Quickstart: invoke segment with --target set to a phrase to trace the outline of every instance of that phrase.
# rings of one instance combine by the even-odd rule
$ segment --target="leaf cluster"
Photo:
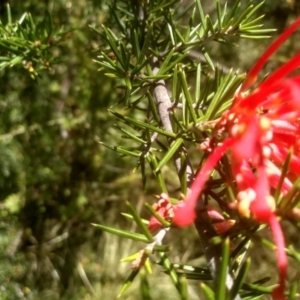
[[[32,78],[36,78],[40,71],[44,69],[49,69],[54,58],[50,49],[61,38],[59,33],[54,29],[51,15],[47,12],[44,18],[41,22],[35,22],[31,14],[26,12],[16,21],[13,22],[10,7],[7,3],[7,21],[5,25],[0,19],[0,70],[10,67],[21,65],[27,70]]]

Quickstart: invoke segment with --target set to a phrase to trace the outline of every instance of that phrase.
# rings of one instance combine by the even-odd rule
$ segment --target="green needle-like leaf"
[[[202,0],[196,0],[196,4],[197,4],[198,11],[200,18],[201,24],[205,32],[206,30],[206,22],[202,6],[201,1]]]
[[[168,29],[170,36],[172,46],[175,46],[176,44],[173,32],[174,32],[174,31],[171,24],[167,24]]]
[[[295,182],[292,187],[287,194],[283,197],[278,206],[279,211],[283,212],[288,211],[289,207],[294,204],[296,196],[299,194],[300,190],[300,178],[298,178]]]
[[[110,112],[115,115],[117,117],[122,121],[127,124],[133,126],[143,129],[147,128],[153,131],[153,132],[157,132],[165,136],[175,138],[176,136],[176,134],[172,132],[161,129],[160,128],[149,124],[130,117],[124,116],[116,112],[112,111]]]
[[[160,75],[162,74],[158,74],[156,75],[144,76],[143,79],[148,80],[166,80],[172,77],[172,75],[170,74],[166,74]],[[165,69],[164,71],[166,71]]]
[[[157,75],[157,76],[163,74],[167,74],[168,71],[171,70],[180,62],[187,56],[187,53],[185,53],[181,55],[176,59],[172,62],[167,64],[165,64],[163,70],[161,67],[160,69]]]
[[[167,274],[169,274],[172,281],[179,293],[181,294],[182,288],[182,286],[178,276],[173,266],[167,257],[164,253],[159,253],[160,259],[161,257],[161,262]]]
[[[29,13],[28,14],[27,13],[29,22],[31,37],[32,39],[36,39],[35,33],[36,27],[31,14]]]
[[[232,93],[232,97],[235,90],[233,89],[236,87],[236,83],[240,81],[239,77],[235,76],[237,75],[232,76],[232,72],[231,71],[224,77],[223,77],[220,84],[217,83],[218,87],[216,93],[211,101],[206,113],[205,116],[207,120],[211,120],[213,119],[220,114],[220,109],[224,103],[225,100],[230,100],[229,95],[229,93]]]
[[[135,52],[136,57],[139,57],[140,55],[140,48],[138,35],[136,29],[133,29],[132,35],[134,43],[133,44],[134,54]]]
[[[186,129],[182,123],[181,119],[180,121],[176,113],[175,109],[170,112],[170,117],[171,115],[173,122],[174,120],[174,131],[180,133],[178,132],[182,133],[186,132]],[[179,135],[182,136],[182,135],[183,134]],[[182,104],[184,104],[183,102]]]
[[[179,276],[183,276],[187,278],[187,279],[196,280],[201,280],[205,281],[212,280],[212,277],[210,271],[207,269],[190,266],[184,265],[173,264],[173,266]]]
[[[121,259],[120,261],[123,262],[128,262],[136,260],[141,255],[140,252],[138,252],[136,253],[131,255],[127,257]]]
[[[147,141],[145,141],[140,138],[134,134],[126,130],[125,129],[118,126],[116,126],[118,129],[119,130],[124,134],[125,134],[126,137],[136,141],[137,142],[144,144],[147,144]]]
[[[118,60],[118,62],[122,65],[123,69],[125,65],[125,61],[124,61],[122,56],[118,48],[116,43],[117,39],[112,33],[112,31],[108,29],[103,25],[102,26],[103,30],[105,34],[107,41],[109,44],[111,48],[111,49]]]
[[[215,300],[222,300],[226,299],[226,292],[227,294],[226,287],[226,281],[229,271],[228,264],[229,266],[230,246],[230,242],[229,238],[226,238],[222,245],[222,255],[220,267],[219,272],[217,279],[216,297]]]
[[[281,169],[281,175],[275,191],[274,194],[274,198],[278,204],[279,197],[281,192],[281,190],[282,186],[287,174],[289,170],[289,167],[291,159],[293,153],[292,149],[291,149],[288,154]]]
[[[265,294],[270,294],[272,291],[276,286],[277,285],[273,285],[268,287],[264,287],[259,284],[252,284],[244,283],[242,287],[243,289],[244,290],[245,290],[257,293],[258,291],[261,294],[267,293]]]
[[[231,259],[235,261],[239,258],[237,257],[243,256],[245,252],[246,252],[249,247],[249,245],[251,241],[251,236],[250,234],[254,234],[259,228],[259,226],[255,226],[250,230],[249,231],[249,235],[244,237],[240,243],[239,243],[231,254]]]
[[[215,67],[213,62],[210,57],[205,47],[203,45],[201,48],[201,53],[202,51],[203,55],[206,60],[208,64],[212,69],[214,71],[215,71]]]
[[[187,171],[188,159],[186,153],[185,154],[183,150],[180,154],[181,154],[181,163],[182,167],[181,168],[183,171],[179,173],[179,176],[181,185],[181,193],[185,195],[187,194],[188,188],[188,182]]]
[[[181,276],[180,278],[179,276],[180,284],[180,292],[181,300],[187,300],[188,298],[188,294],[187,281],[185,277]]]
[[[170,65],[169,64],[175,52],[175,48],[173,48],[168,54],[165,58],[162,65],[161,64],[160,69],[158,73],[156,74],[159,75],[163,75],[167,72],[164,71],[166,67]]]
[[[197,66],[196,78],[195,93],[195,102],[198,103],[200,99],[201,93],[201,65],[200,62]]]
[[[156,103],[155,105],[155,100],[154,100],[152,95],[148,90],[146,96],[147,96],[150,109],[152,114],[155,121],[159,123],[160,122],[160,118],[158,113]]]
[[[298,272],[295,276],[291,283],[288,295],[288,300],[294,300],[299,299],[300,294],[298,293],[297,295],[297,293],[299,289],[299,285],[300,273]]]
[[[134,269],[126,280],[121,289],[117,297],[118,297],[118,298],[122,296],[125,291],[130,287],[133,281],[139,272],[141,270],[139,269],[135,270]]]
[[[143,45],[139,55],[137,63],[138,65],[142,64],[142,63],[145,59],[145,55],[147,50],[148,50],[149,45],[152,35],[152,33],[151,26],[148,26],[147,31]]]
[[[212,23],[211,18],[207,15],[205,19],[206,19],[206,23],[207,33],[206,33],[207,35],[210,30],[211,35],[215,35],[216,33],[214,27],[214,25]]]
[[[151,293],[151,289],[152,289],[149,283],[146,273],[143,270],[140,275],[140,283],[141,299],[144,300],[152,300]]]
[[[114,146],[104,142],[99,142],[99,143],[107,148],[122,154],[135,157],[140,157],[140,151],[133,150],[133,151],[130,150],[120,146]]]
[[[145,202],[145,206],[156,219],[165,227],[169,227],[171,225],[170,222],[166,221],[161,215],[156,212],[150,204],[146,203]]]
[[[248,22],[245,24],[242,23],[241,26],[243,27],[245,26],[249,27],[255,25],[261,26],[261,24],[256,24],[264,18],[264,15],[262,15],[253,20]]]
[[[229,298],[230,300],[234,300],[236,296],[237,296],[242,285],[246,277],[250,267],[250,259],[247,259],[243,264],[237,276],[234,281],[233,287],[231,288]]]
[[[171,246],[167,245],[161,245],[155,244],[154,249],[155,251],[162,252],[170,252],[171,250]]]
[[[294,249],[293,245],[290,245],[287,250],[287,254],[294,259],[295,259],[295,260],[299,265],[300,263],[300,253],[296,250]]]
[[[253,292],[251,293],[247,293],[247,295],[243,295],[243,300],[261,300],[262,298],[262,293]]]
[[[158,164],[157,159],[155,155],[151,153],[147,153],[146,157],[152,169],[154,174],[157,178],[158,183],[162,191],[163,192],[168,193],[167,188],[165,183],[164,178],[161,171],[156,171],[158,172],[154,171],[157,170]]]
[[[143,242],[146,243],[150,242],[149,241],[148,238],[141,234],[131,232],[119,229],[106,226],[100,224],[96,224],[92,223],[91,225],[101,229],[102,230],[115,235],[125,238]]]
[[[175,28],[175,31],[176,35],[180,40],[180,42],[184,44],[185,43],[185,39],[184,38],[181,34],[177,28]]]
[[[174,71],[172,81],[172,98],[176,105],[178,103],[179,99],[179,93],[178,76],[178,66],[177,64],[174,68]]]
[[[7,16],[8,22],[7,20],[8,25],[11,25],[12,23],[12,19],[10,6],[7,2],[6,9],[7,7]]]
[[[264,5],[265,1],[263,1],[259,3],[252,8],[250,5],[249,8],[251,7],[251,9],[249,13],[248,12],[245,18],[244,17],[242,23],[246,22],[246,21],[254,15],[254,13]]]
[[[217,17],[218,19],[218,30],[221,31],[222,29],[222,16],[221,12],[220,1],[218,0],[216,0]]]
[[[253,39],[251,40],[256,39],[268,39],[272,36],[268,35],[253,35],[247,34],[249,35],[245,34],[241,34],[240,37],[242,38],[249,39]]]
[[[147,227],[139,216],[138,214],[130,202],[126,202],[127,207],[134,219],[136,223],[144,235],[145,236],[148,238],[149,243],[153,242],[153,237],[151,233]]]
[[[166,153],[162,159],[159,163],[156,170],[154,171],[156,172],[160,171],[164,165],[166,165],[170,159],[172,159],[174,155],[178,150],[182,144],[183,143],[183,139],[181,138],[179,138],[174,141],[176,142],[173,142],[167,153]]]
[[[14,58],[10,61],[10,67],[12,67],[20,63],[21,63],[24,58],[25,57],[19,56],[18,56]]]
[[[132,215],[127,213],[122,213],[124,212],[120,213],[127,219],[133,221],[134,219]],[[141,219],[144,224],[147,225],[149,224],[149,221],[144,219]]]
[[[205,296],[206,300],[215,300],[215,294],[213,290],[207,285],[205,283],[201,282],[200,285],[200,287]]]
[[[253,8],[254,7],[253,4],[252,5],[250,1],[249,1],[248,5],[241,14],[235,21],[233,25],[231,26],[234,28],[239,26],[239,25],[246,17],[251,11]]]
[[[180,79],[183,91],[184,94],[187,102],[187,106],[189,110],[191,116],[194,123],[195,125],[197,122],[197,118],[194,107],[193,106],[193,101],[191,97],[190,92],[189,92],[186,80],[186,77],[183,70],[180,70],[178,74]]]

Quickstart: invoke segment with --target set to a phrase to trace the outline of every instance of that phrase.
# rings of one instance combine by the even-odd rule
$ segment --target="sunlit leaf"
[[[141,234],[131,232],[119,229],[106,226],[98,224],[92,224],[94,223],[90,224],[102,230],[115,235],[125,238],[143,242],[147,243],[149,242],[148,238]]]

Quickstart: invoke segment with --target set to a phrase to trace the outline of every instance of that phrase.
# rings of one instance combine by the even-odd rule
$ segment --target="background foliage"
[[[145,194],[139,172],[132,172],[137,162],[135,158],[125,158],[98,143],[99,141],[112,145],[132,146],[132,142],[122,138],[115,124],[115,117],[107,110],[123,98],[124,90],[115,88],[115,80],[98,71],[99,66],[94,61],[107,47],[107,40],[89,27],[101,31],[101,25],[117,30],[118,26],[109,8],[110,1],[52,1],[9,1],[10,11],[4,3],[0,3],[0,117],[0,205],[1,225],[0,240],[1,253],[0,287],[2,299],[111,299],[111,291],[118,291],[128,274],[130,266],[118,263],[121,258],[137,251],[138,245],[129,241],[105,234],[91,226],[90,223],[99,223],[128,229],[129,223],[119,213],[126,210],[124,200],[130,200],[140,211],[145,200],[154,202],[153,194],[161,192],[150,170],[146,170],[148,179]],[[239,47],[209,43],[210,55],[214,61],[228,68],[247,70],[265,47],[267,41],[245,40],[233,35],[233,40]],[[299,12],[299,3],[291,1],[268,1],[260,8],[260,13],[265,13],[265,28],[277,28],[280,32]],[[175,245],[180,239],[180,245],[174,249],[173,258],[175,262],[186,262],[203,263],[196,234],[189,233],[190,238],[186,240],[185,233],[177,231],[167,238]],[[140,286],[135,284],[125,298],[134,299],[140,295],[139,289],[148,284],[156,284],[157,289],[153,291],[152,298],[176,299],[177,295],[165,275],[154,269],[155,274],[148,279],[141,276]],[[290,42],[276,58],[269,68],[286,59],[286,55],[299,48],[299,43]],[[216,20],[217,14],[213,1],[202,1],[204,12]],[[132,118],[141,118],[142,111],[130,112]],[[197,299],[196,292],[191,290],[191,299]],[[187,6],[190,1],[184,1],[183,6]],[[172,177],[167,183],[172,186]],[[143,299],[148,299],[142,292]],[[134,225],[129,229],[134,231]]]

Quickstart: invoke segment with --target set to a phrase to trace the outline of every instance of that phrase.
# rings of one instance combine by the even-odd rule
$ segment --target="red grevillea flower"
[[[227,137],[222,144],[214,149],[202,167],[191,187],[191,191],[185,200],[175,208],[174,223],[180,226],[187,226],[194,222],[196,203],[212,170],[227,151],[230,153],[233,174],[239,190],[237,197],[237,205],[241,214],[254,217],[258,221],[269,225],[272,231],[277,248],[277,255],[279,271],[279,287],[273,291],[273,299],[284,299],[283,293],[287,262],[285,251],[285,245],[282,230],[275,213],[276,206],[275,201],[270,192],[270,187],[276,187],[281,177],[281,167],[290,151],[292,152],[289,172],[284,180],[281,190],[281,194],[286,194],[290,189],[295,178],[300,175],[300,161],[299,157],[300,151],[300,76],[291,74],[300,66],[300,52],[270,75],[266,80],[254,88],[252,88],[261,69],[270,57],[280,46],[300,25],[300,17],[278,37],[265,52],[252,69],[238,92],[230,109],[224,113],[217,125],[217,129],[227,133]]]

